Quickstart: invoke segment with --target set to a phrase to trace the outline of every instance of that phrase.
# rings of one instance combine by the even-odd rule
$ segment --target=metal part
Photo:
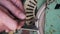
[[[26,21],[27,19],[26,24],[28,25],[32,25],[30,23],[35,17],[35,11],[37,3],[37,0],[26,0],[24,4],[24,6],[26,14]]]
[[[50,5],[46,5],[51,9],[47,10],[49,9],[46,9],[46,13],[45,22],[45,33],[43,34],[60,34],[60,9],[54,9],[56,5],[57,4],[60,4],[60,0],[56,0],[58,2],[56,3],[55,1],[51,4]]]
[[[43,30],[44,32],[44,19],[45,15],[44,17],[46,6],[46,1],[40,8],[38,11],[36,16],[38,19],[36,23],[39,23],[37,25],[39,29],[38,34],[40,31],[40,34],[44,34]]]
[[[19,30],[24,30],[33,31],[37,31],[39,30],[30,29],[22,28]]]

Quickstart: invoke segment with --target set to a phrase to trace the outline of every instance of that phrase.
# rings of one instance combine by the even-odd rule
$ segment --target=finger
[[[0,6],[0,9],[7,13],[10,17],[15,18],[13,16],[9,14],[9,13],[4,7]],[[25,21],[21,21],[17,29],[22,29],[20,28],[24,25]],[[9,32],[10,30],[7,28],[5,28],[5,32]],[[3,28],[3,27],[2,26],[2,28]]]
[[[22,29],[20,28],[24,25],[25,21],[21,21],[19,24],[18,28],[16,29]]]
[[[4,29],[4,26],[2,24],[0,20],[0,31],[1,33]],[[3,28],[2,29],[2,27],[3,27]]]
[[[1,5],[0,8],[2,10],[9,16],[14,19],[14,17],[10,14],[8,10]]]
[[[18,8],[19,6],[19,10],[20,8],[23,12],[24,10],[21,0],[9,0],[12,1]]]
[[[5,31],[5,32],[9,32],[9,30],[6,26],[2,24],[0,27],[0,32]]]
[[[17,8],[10,2],[6,0],[0,0],[0,4],[4,5],[4,6],[10,10],[14,15],[20,19],[25,19],[26,16],[25,15],[22,11]]]
[[[21,21],[19,25],[20,26],[22,27],[24,25],[25,21]]]
[[[3,24],[0,20],[0,32],[5,31],[3,30],[8,29],[4,24],[3,26]]]
[[[13,20],[8,16],[1,10],[0,11],[0,20],[2,23],[4,25],[11,30],[16,30],[17,26],[17,25],[16,21]]]

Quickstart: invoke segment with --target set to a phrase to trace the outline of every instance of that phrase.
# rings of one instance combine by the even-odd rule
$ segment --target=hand
[[[24,12],[24,9],[22,3],[21,3],[21,0],[0,0],[0,32],[4,30],[6,31],[16,30],[17,28],[21,28],[23,25],[24,24],[24,21],[21,21],[20,23],[19,26],[17,25],[17,21],[13,20],[11,17],[13,16],[10,17],[10,15],[9,15],[9,11],[8,11],[2,7],[3,7],[7,8],[8,10],[10,10],[10,12],[18,18],[19,18],[19,19],[24,20],[26,17],[25,14],[24,14],[25,12]],[[3,7],[2,6],[3,6]]]

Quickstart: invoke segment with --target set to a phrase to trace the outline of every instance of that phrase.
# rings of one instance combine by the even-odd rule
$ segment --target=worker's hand
[[[25,16],[25,14],[24,14],[24,9],[23,9],[23,6],[21,2],[21,0],[0,0],[0,33],[1,31],[5,30],[5,31],[16,30],[17,28],[21,28],[23,25],[24,24],[24,21],[20,21],[20,25],[19,26],[17,25],[17,21],[14,20],[11,18],[12,16],[10,17],[10,15],[8,15],[10,13],[6,10],[5,9],[8,9],[13,15],[22,20],[24,20],[26,16]],[[2,5],[4,8],[1,7]],[[5,9],[4,8],[5,8]]]

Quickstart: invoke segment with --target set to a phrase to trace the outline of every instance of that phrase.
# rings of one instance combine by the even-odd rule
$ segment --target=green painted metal
[[[60,4],[60,0],[56,0],[57,2],[54,1],[54,2],[47,6],[49,9],[46,8],[46,13],[45,13],[46,15],[45,18],[46,16],[45,21],[45,27],[44,31],[45,29],[45,34],[60,34],[60,9],[54,9],[57,3]],[[42,0],[38,0],[38,2],[37,7],[40,8],[40,6],[46,1]]]
[[[38,1],[37,6],[38,10],[41,6],[45,1],[46,0],[38,0],[37,3]]]
[[[45,34],[60,34],[60,9],[54,9],[57,3],[60,3],[60,0],[55,0],[58,2],[54,2],[49,5],[48,6],[49,9],[46,9],[46,13],[45,24]]]

